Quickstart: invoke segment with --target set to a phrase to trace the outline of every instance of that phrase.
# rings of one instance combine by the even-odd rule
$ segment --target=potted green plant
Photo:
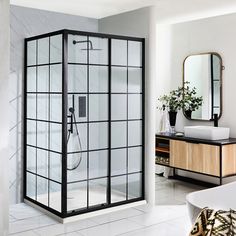
[[[184,82],[183,91],[183,98],[182,102],[183,110],[187,118],[191,119],[192,112],[198,110],[202,105],[203,101],[203,97],[201,96],[197,96],[197,94],[196,87],[190,88],[190,82],[186,81],[188,82]]]
[[[182,88],[179,87],[179,88],[170,92],[169,95],[164,95],[158,98],[158,100],[161,104],[161,106],[159,106],[159,109],[163,110],[167,109],[169,113],[169,117],[170,125],[172,128],[172,132],[174,132],[174,128],[176,123],[176,119],[177,113],[182,107]]]

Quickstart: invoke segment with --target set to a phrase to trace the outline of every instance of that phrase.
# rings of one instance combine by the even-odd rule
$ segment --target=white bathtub
[[[231,182],[233,183],[226,184],[221,186],[208,189],[195,192],[188,194],[186,198],[190,218],[193,224],[201,210],[205,207],[208,207],[217,210],[227,210],[232,209],[236,210],[236,182]]]

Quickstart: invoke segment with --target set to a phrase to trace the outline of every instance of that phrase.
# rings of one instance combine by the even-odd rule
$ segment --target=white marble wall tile
[[[8,173],[9,165],[9,116],[10,118],[9,110],[10,112],[9,103],[9,48],[10,44],[9,31],[9,0],[0,0],[0,53],[1,57],[0,66],[0,108],[1,112],[0,119],[0,235],[4,236],[8,235],[8,204],[9,198],[8,185],[8,181],[9,171]]]
[[[90,18],[76,16],[52,12],[15,6],[12,5],[10,9],[10,29],[11,33],[10,58],[10,87],[9,91],[10,111],[10,196],[10,204],[18,203],[22,201],[22,166],[23,160],[22,151],[22,108],[23,110],[22,97],[24,56],[24,38],[63,29],[70,29],[75,30],[97,32],[98,30],[98,20]]]

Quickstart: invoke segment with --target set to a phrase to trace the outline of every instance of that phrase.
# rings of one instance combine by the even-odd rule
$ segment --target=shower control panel
[[[80,96],[78,97],[79,111],[79,117],[81,118],[86,117],[86,96]]]

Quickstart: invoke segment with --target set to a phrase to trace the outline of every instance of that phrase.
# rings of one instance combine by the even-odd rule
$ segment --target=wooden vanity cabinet
[[[208,175],[216,177],[220,179],[220,184],[222,184],[222,179],[228,177],[232,176],[236,176],[236,138],[231,138],[227,140],[219,140],[213,141],[209,140],[193,139],[185,137],[178,138],[172,134],[160,134],[156,136],[156,164],[161,165],[172,167],[176,169],[186,170],[191,172]],[[161,158],[166,157],[168,158],[168,162],[160,162]],[[161,148],[163,146],[162,139],[166,141],[164,144],[165,149]]]
[[[170,143],[170,165],[174,167],[188,170],[201,173],[217,176],[220,176],[220,147],[211,145],[194,143],[187,142],[183,141],[171,140]]]

